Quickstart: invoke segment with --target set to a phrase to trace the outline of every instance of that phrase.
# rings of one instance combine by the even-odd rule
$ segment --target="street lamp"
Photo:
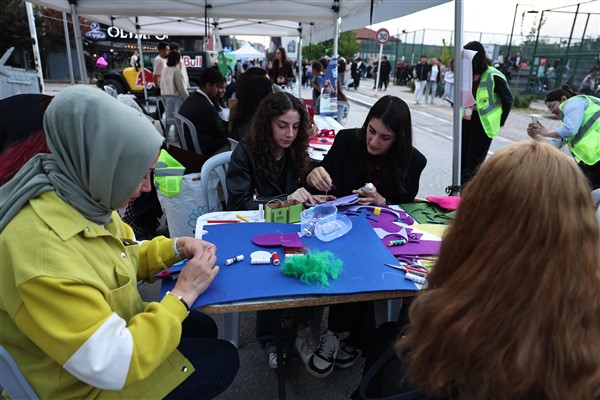
[[[519,6],[525,6],[534,7],[533,5],[529,4],[516,4],[515,11],[513,19],[511,31],[508,48],[506,57],[507,56],[508,57],[511,50],[513,35],[517,12]],[[535,10],[528,10],[530,11],[526,11],[526,13],[536,14],[539,12]]]

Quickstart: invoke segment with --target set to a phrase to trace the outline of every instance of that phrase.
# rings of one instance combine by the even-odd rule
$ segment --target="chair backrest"
[[[205,204],[209,204],[209,181],[211,172],[215,171],[219,179],[223,192],[225,203],[227,203],[228,199],[226,180],[226,174],[229,161],[230,162],[232,151],[228,151],[214,155],[207,160],[206,160],[202,167],[200,180],[201,186],[201,191],[204,198]]]
[[[104,85],[103,89],[104,89],[105,92],[109,94],[115,98],[118,98],[118,93],[116,89],[111,85]]]
[[[194,147],[194,151],[198,154],[202,155],[203,154],[200,147],[199,142],[194,124],[188,119],[180,114],[176,112],[172,115],[174,116],[176,131],[179,139],[180,145],[184,150],[188,150],[188,142],[186,139],[186,132],[190,137]]]
[[[156,98],[156,102],[158,117],[162,121],[164,115],[166,122],[173,123],[173,114],[179,111],[183,101],[179,96],[173,95],[161,95]]]
[[[344,101],[339,101],[337,102],[338,110],[337,120],[341,125],[345,126],[348,117],[350,104],[348,102]]]
[[[0,345],[0,385],[9,395],[13,399],[27,399],[38,400],[39,398],[22,373],[16,362],[10,354],[4,347]]]
[[[230,138],[228,138],[229,143],[232,151],[235,150],[235,149],[239,143],[237,140]]]

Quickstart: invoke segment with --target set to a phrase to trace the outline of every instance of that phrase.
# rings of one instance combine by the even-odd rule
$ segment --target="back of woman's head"
[[[477,52],[474,56],[472,60],[473,73],[480,75],[491,65],[491,61],[487,58],[486,54],[485,49],[481,43],[477,41],[473,41],[468,43],[464,46],[464,49],[472,50]]]
[[[294,96],[285,92],[278,92],[269,95],[261,101],[257,109],[252,123],[252,127],[250,131],[249,138],[255,158],[258,176],[277,177],[277,172],[273,167],[275,163],[273,156],[275,149],[275,143],[273,139],[272,126],[273,119],[285,114],[289,111],[294,111],[298,113],[300,117],[297,136],[290,148],[296,161],[296,170],[299,175],[308,167],[308,139],[309,121],[308,114],[302,102]]]
[[[567,99],[576,95],[578,94],[571,88],[567,85],[565,84],[560,86],[562,87],[554,89],[548,92],[545,99],[545,102],[557,101],[561,100],[563,96],[567,98]]]
[[[600,394],[600,311],[598,263],[599,234],[588,183],[575,164],[566,155],[546,144],[538,142],[524,142],[504,148],[486,161],[465,190],[457,216],[444,238],[438,261],[429,277],[430,291],[414,303],[411,312],[412,327],[397,349],[401,352],[409,350],[408,376],[424,390],[430,393],[459,392],[459,397],[508,399],[527,398],[598,398]]]
[[[238,100],[238,112],[240,116],[253,115],[262,100],[263,99],[273,92],[273,85],[271,80],[264,76],[252,76],[245,79],[240,83],[236,93],[236,96]]]
[[[181,58],[180,53],[177,51],[171,51],[167,57],[167,61],[166,64],[171,67],[176,66],[179,62]]]

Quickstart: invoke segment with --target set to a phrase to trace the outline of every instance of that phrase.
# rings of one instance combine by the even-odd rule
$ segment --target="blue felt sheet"
[[[343,272],[337,280],[330,280],[329,286],[314,284],[309,285],[302,283],[296,278],[285,276],[279,271],[284,262],[283,248],[279,247],[266,248],[254,245],[250,240],[259,234],[299,232],[299,225],[271,223],[246,223],[210,225],[204,226],[208,232],[202,238],[217,245],[217,264],[221,267],[220,272],[207,291],[194,302],[193,308],[214,304],[244,300],[274,297],[322,294],[326,295],[395,290],[418,290],[411,281],[404,279],[404,273],[385,266],[384,263],[397,264],[397,260],[383,245],[368,222],[362,217],[353,217],[353,228],[344,236],[329,242],[323,242],[316,238],[301,238],[307,250],[331,251],[343,261]],[[272,265],[250,265],[250,254],[256,250],[277,251],[282,262],[280,267]],[[245,260],[225,267],[224,260],[244,254]],[[161,286],[161,295],[173,288],[175,282],[166,280]]]

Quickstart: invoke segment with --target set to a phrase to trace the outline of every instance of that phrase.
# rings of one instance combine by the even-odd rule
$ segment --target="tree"
[[[348,59],[353,59],[355,54],[360,50],[360,46],[356,41],[356,35],[354,31],[350,31],[346,32],[342,32],[339,37],[338,42],[338,54]],[[333,48],[333,40],[331,39],[326,41],[306,46],[303,46],[302,50],[303,58],[306,58],[310,60],[317,60],[325,56],[332,56]]]
[[[32,47],[32,39],[30,33],[25,4],[22,0],[0,0],[0,26],[3,26],[0,30],[0,57],[11,47],[15,47],[15,53],[29,52]],[[42,25],[36,21],[36,28],[39,32],[43,32]]]

